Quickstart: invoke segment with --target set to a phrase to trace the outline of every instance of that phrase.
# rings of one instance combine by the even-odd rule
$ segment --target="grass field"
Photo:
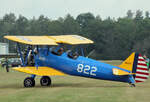
[[[23,85],[23,81],[25,77],[29,76],[29,75],[22,73],[16,72],[12,70],[10,71],[12,72],[8,73],[3,69],[1,67],[0,72],[0,102],[150,102],[150,80],[149,80],[144,83],[137,84],[136,87],[131,87],[126,83],[115,82],[92,79],[91,79],[79,77],[67,76],[59,77],[61,76],[52,77],[52,86],[50,87],[41,87],[39,81],[40,81],[40,77],[36,77],[36,86],[33,88],[24,88]],[[116,64],[114,65],[120,64],[120,61],[107,61],[107,63]]]

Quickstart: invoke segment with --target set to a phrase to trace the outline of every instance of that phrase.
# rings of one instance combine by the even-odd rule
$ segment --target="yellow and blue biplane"
[[[84,77],[97,79],[115,81],[129,83],[130,85],[135,87],[135,83],[143,82],[147,80],[149,76],[148,68],[146,64],[145,60],[141,55],[141,54],[136,53],[132,53],[121,65],[117,66],[115,66],[104,63],[85,57],[84,56],[83,50],[81,47],[71,50],[72,46],[77,45],[91,44],[94,41],[87,39],[87,38],[76,35],[62,35],[58,36],[4,36],[5,39],[11,40],[17,43],[18,50],[22,63],[21,67],[17,67],[13,68],[15,70],[26,73],[31,74],[31,76],[24,79],[24,87],[34,87],[35,85],[35,78],[37,75],[42,76],[40,80],[41,86],[50,86],[51,84],[51,79],[49,76],[61,75],[65,75],[67,74],[75,76],[79,76]],[[21,44],[26,44],[27,46],[27,50],[22,51],[21,48]]]

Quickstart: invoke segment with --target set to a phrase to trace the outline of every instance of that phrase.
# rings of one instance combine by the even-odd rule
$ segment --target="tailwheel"
[[[131,87],[136,87],[136,85],[132,83],[129,83]]]
[[[34,78],[30,77],[26,77],[28,78],[25,78],[24,83],[24,87],[34,87],[35,86],[35,82]]]
[[[40,80],[41,87],[42,86],[50,86],[51,84],[51,78],[47,76],[43,76]]]

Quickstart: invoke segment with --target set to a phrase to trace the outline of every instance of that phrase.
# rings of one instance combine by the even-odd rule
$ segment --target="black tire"
[[[26,77],[28,78],[25,78],[24,83],[24,87],[34,87],[35,86],[35,82],[34,78],[30,77]]]
[[[136,85],[134,84],[132,84],[131,87],[136,87]]]
[[[41,87],[42,86],[50,86],[51,84],[51,78],[47,76],[43,76],[40,80]]]
[[[136,85],[132,83],[129,83],[131,87],[136,87]]]

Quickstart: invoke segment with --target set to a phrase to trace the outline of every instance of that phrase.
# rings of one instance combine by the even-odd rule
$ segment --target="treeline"
[[[56,20],[53,20],[49,18],[42,15],[37,18],[33,17],[32,19],[28,19],[25,17],[21,15],[17,18],[14,13],[6,14],[0,19],[0,41],[3,42],[8,42],[2,38],[5,35],[53,35],[72,34],[76,34],[84,36],[96,42],[92,45],[90,45],[86,46],[86,54],[93,50],[94,52],[91,56],[92,58],[101,59],[123,59],[127,57],[128,55],[134,51],[150,56],[150,15],[148,11],[144,12],[140,11],[142,10],[137,10],[134,14],[131,10],[129,10],[126,15],[127,16],[116,19],[109,17],[106,19],[101,19],[100,15],[95,16],[91,13],[84,13],[80,14],[75,18],[69,14],[68,14],[63,18],[61,17]],[[11,52],[13,52],[15,47],[12,43],[13,42],[9,42],[11,47]]]

